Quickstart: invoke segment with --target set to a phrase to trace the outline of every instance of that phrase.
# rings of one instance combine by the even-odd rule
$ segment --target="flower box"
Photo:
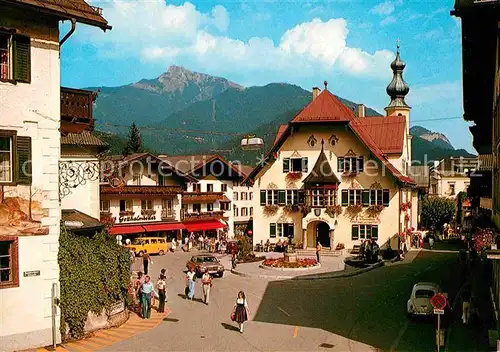
[[[263,263],[262,265],[267,267],[278,268],[287,268],[291,269],[296,268],[307,268],[314,267],[318,265],[318,263],[315,259],[307,258],[303,259],[299,259],[297,258],[295,262],[289,262],[284,260],[286,259],[282,258],[277,258],[279,259],[266,259]]]
[[[263,211],[264,215],[268,217],[269,216],[271,216],[276,215],[279,209],[279,206],[277,205],[265,205]]]
[[[346,214],[351,217],[356,217],[363,209],[362,205],[360,204],[356,204],[354,205],[348,205],[346,208]]]
[[[298,205],[288,205],[284,206],[283,210],[288,213],[292,213],[297,212],[300,210]]]
[[[339,205],[333,205],[335,206],[330,206],[326,207],[325,212],[327,215],[333,218],[342,214],[342,207]]]
[[[119,214],[121,216],[132,216],[134,215],[134,211],[120,211]]]
[[[384,206],[382,205],[370,205],[366,210],[367,214],[371,217],[378,217],[383,210],[384,210]]]
[[[406,212],[406,211],[411,209],[412,205],[410,201],[406,202],[405,202],[401,204],[400,208],[402,212]]]
[[[156,214],[156,210],[152,209],[143,209],[145,210],[141,210],[141,215],[145,216],[149,216],[154,215]]]
[[[301,180],[302,176],[302,173],[300,172],[289,172],[286,176],[286,178],[285,178],[287,182],[295,182]]]

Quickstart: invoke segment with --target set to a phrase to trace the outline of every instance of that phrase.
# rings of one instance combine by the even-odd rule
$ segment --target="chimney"
[[[362,104],[358,104],[358,117],[361,118],[365,117],[365,106]]]
[[[315,100],[317,98],[321,91],[320,88],[316,87],[313,87],[312,90],[312,100]]]

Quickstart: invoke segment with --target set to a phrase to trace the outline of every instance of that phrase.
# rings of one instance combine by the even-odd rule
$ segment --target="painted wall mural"
[[[48,216],[48,210],[42,208],[43,193],[41,189],[33,186],[0,186],[0,236],[19,235],[29,236],[38,235],[47,235],[49,231],[48,227],[42,227],[41,222],[43,218]]]

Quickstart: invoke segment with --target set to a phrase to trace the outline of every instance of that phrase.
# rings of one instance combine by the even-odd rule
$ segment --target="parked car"
[[[145,249],[150,254],[155,254],[164,255],[168,250],[168,244],[165,238],[153,237],[141,237],[133,240],[131,244],[124,245],[126,247],[132,249],[137,256],[142,256]]]
[[[207,270],[209,274],[216,275],[223,278],[224,271],[224,267],[216,257],[212,255],[198,255],[192,257],[186,264],[186,268],[190,269],[190,265],[195,267],[195,271],[198,277],[201,277]]]
[[[433,308],[431,304],[431,298],[437,293],[441,292],[439,285],[429,282],[419,282],[414,285],[409,299],[407,302],[407,312],[409,316],[424,316],[433,315]]]

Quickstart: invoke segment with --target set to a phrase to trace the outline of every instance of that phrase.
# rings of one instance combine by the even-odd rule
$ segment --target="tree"
[[[141,152],[144,150],[141,136],[139,128],[136,126],[135,122],[133,122],[130,128],[128,139],[128,140],[123,151],[123,155],[128,155],[132,153],[136,153]]]
[[[450,222],[454,217],[456,213],[456,205],[454,200],[443,197],[429,197],[424,200],[422,205],[421,220],[426,226],[431,227],[438,230],[442,229],[443,225]]]

